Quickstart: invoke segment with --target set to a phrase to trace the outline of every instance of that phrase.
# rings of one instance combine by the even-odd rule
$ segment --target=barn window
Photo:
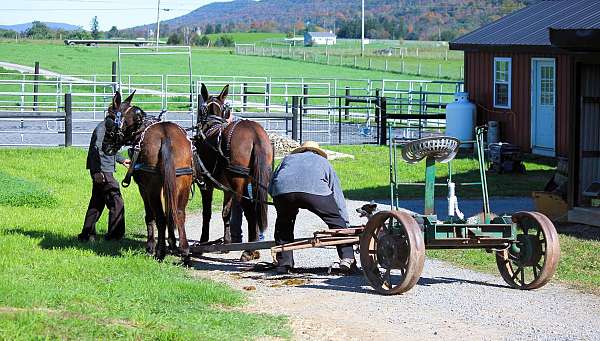
[[[512,61],[511,58],[494,58],[494,107],[501,108],[505,108],[509,109],[511,106],[511,83],[512,79],[511,68]]]

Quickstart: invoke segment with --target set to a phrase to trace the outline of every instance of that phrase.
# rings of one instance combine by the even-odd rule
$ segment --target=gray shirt
[[[285,157],[273,175],[270,186],[269,192],[273,197],[283,194],[297,192],[325,196],[331,195],[332,193],[341,215],[348,225],[349,220],[345,202],[339,179],[331,165],[324,157],[309,151],[301,153],[291,154]]]
[[[97,125],[92,134],[86,162],[86,168],[89,169],[91,174],[99,172],[105,172],[112,173],[116,170],[115,163],[117,162],[121,163],[126,159],[118,154],[112,156],[105,154],[102,150],[102,144],[106,129],[104,120]]]

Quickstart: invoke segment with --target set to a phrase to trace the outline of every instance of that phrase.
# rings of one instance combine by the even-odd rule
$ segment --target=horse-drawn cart
[[[512,215],[496,216],[490,210],[485,169],[483,138],[483,128],[477,128],[476,141],[469,141],[476,148],[481,182],[458,185],[481,185],[483,201],[483,212],[471,218],[465,218],[459,209],[453,180],[452,160],[458,152],[461,142],[454,138],[444,136],[426,138],[406,143],[389,136],[391,210],[376,213],[370,217],[366,225],[338,230],[317,231],[312,238],[297,239],[293,244],[277,245],[272,241],[232,244],[196,244],[192,246],[192,254],[221,251],[270,249],[274,253],[290,250],[346,244],[358,244],[363,273],[373,288],[381,294],[396,294],[408,291],[417,283],[423,268],[426,248],[434,249],[483,249],[496,254],[496,261],[502,278],[512,287],[526,290],[539,288],[547,283],[555,273],[560,255],[558,236],[554,226],[545,215],[535,212],[519,212]],[[406,184],[399,183],[397,173],[397,148],[401,148],[401,155],[405,162],[415,163],[425,159],[425,207],[424,214],[411,213],[400,208],[398,188]],[[448,190],[448,219],[440,222],[434,210],[434,195],[436,186],[446,186]],[[448,164],[448,180],[444,183],[436,183],[435,162]]]

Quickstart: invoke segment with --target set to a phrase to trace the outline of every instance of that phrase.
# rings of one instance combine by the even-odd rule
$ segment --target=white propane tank
[[[475,117],[476,113],[476,107],[474,103],[469,102],[468,97],[468,93],[464,92],[457,92],[455,96],[454,102],[446,105],[446,135],[457,138],[462,141],[470,141],[474,140]],[[470,147],[470,143],[469,145],[462,145],[462,147]]]

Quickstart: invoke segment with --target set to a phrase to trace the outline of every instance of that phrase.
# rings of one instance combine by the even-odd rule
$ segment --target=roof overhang
[[[545,53],[565,53],[565,51],[557,47],[550,45],[520,45],[498,44],[490,45],[492,44],[470,44],[450,43],[449,46],[450,50],[461,50],[466,52],[473,51],[508,52],[506,53],[515,52],[522,52]]]
[[[549,30],[550,40],[552,45],[565,50],[581,52],[592,51],[600,51],[600,29],[556,29],[550,28]]]

